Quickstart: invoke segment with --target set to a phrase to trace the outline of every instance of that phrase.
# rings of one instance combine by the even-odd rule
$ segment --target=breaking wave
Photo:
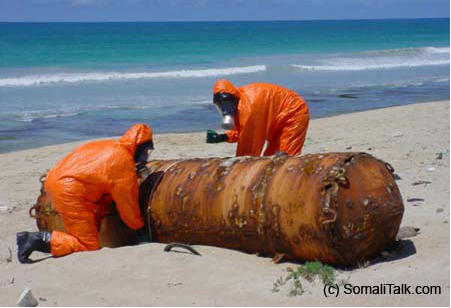
[[[7,117],[9,120],[13,120],[21,122],[31,122],[37,119],[45,119],[60,118],[71,117],[79,115],[79,113],[77,112],[52,111],[47,110],[43,111],[28,111],[16,113],[2,114],[0,114],[0,119],[3,117]]]
[[[315,65],[291,64],[291,67],[303,70],[312,71],[356,71],[386,69],[413,67],[440,65],[446,65],[450,63],[449,53],[450,47],[424,47],[422,48],[411,48],[375,51],[358,53],[351,57],[337,57],[320,60]]]
[[[267,70],[266,65],[253,65],[255,66],[235,67],[212,69],[190,70],[183,70],[159,72],[103,72],[81,73],[64,73],[37,75],[33,75],[11,78],[0,78],[0,86],[31,86],[64,83],[74,83],[94,81],[99,82],[121,80],[148,79],[157,78],[197,78],[210,77],[262,72]]]

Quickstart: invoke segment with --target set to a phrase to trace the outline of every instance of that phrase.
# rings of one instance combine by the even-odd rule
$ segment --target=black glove
[[[27,263],[31,261],[29,257],[33,251],[38,251],[48,253],[51,251],[50,244],[51,234],[48,232],[43,231],[39,232],[20,232],[16,234],[17,252],[18,258],[21,263]]]
[[[218,134],[216,131],[212,130],[208,130],[207,132],[206,139],[206,143],[217,143],[224,142],[228,141],[228,138],[226,134]]]
[[[137,238],[138,242],[138,244],[144,243],[148,243],[151,242],[151,239],[148,232],[146,227],[144,227],[142,228],[137,230],[136,233]]]

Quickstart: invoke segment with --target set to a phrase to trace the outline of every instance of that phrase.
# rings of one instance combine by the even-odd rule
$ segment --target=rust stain
[[[151,161],[147,167],[154,173],[164,171],[161,180],[154,187],[154,194],[143,214],[146,218],[149,212],[153,239],[161,242],[180,241],[192,244],[212,245],[271,256],[283,253],[287,259],[302,260],[318,260],[333,264],[354,264],[376,255],[393,243],[402,218],[404,209],[401,196],[391,171],[385,163],[365,153],[324,153],[306,155],[302,157],[252,157],[195,159],[175,161]],[[64,229],[64,224],[43,190],[33,210],[39,230],[53,230]],[[103,219],[112,227],[101,229],[101,237],[111,242],[119,238],[118,226],[112,219],[120,219],[117,211]],[[239,174],[254,175],[245,177]],[[153,191],[147,187],[146,192]]]

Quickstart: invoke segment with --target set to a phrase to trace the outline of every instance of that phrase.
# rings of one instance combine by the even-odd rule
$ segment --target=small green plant
[[[286,270],[290,273],[285,278],[281,277],[273,284],[272,292],[279,292],[281,287],[287,283],[287,282],[292,281],[292,286],[289,292],[289,296],[302,295],[305,291],[303,284],[302,286],[301,277],[309,282],[313,283],[318,276],[322,283],[326,285],[330,285],[335,284],[336,278],[335,273],[335,269],[318,261],[314,261],[312,262],[307,262],[303,265],[299,266],[296,270],[289,268]]]
[[[285,281],[283,277],[279,277],[279,279],[273,284],[273,288],[272,291],[275,292],[279,292],[280,290],[280,286],[281,286],[285,284]]]

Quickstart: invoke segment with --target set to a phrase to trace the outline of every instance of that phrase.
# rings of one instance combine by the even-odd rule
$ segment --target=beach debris
[[[280,262],[284,259],[285,255],[284,253],[277,253],[273,256],[272,261],[275,264],[281,263]]]
[[[15,277],[13,276],[11,277],[9,277],[5,279],[5,282],[2,281],[0,284],[0,289],[3,288],[7,287],[15,283]]]
[[[373,147],[368,147],[367,150],[369,151],[373,150]]]
[[[12,206],[12,207],[10,206],[0,205],[0,214],[4,213],[8,213],[9,214],[14,212],[18,210],[16,206]]]
[[[436,154],[436,159],[439,160],[443,159],[444,156],[449,156],[450,152],[450,150],[448,149],[446,150],[441,151],[437,153]]]
[[[410,202],[422,202],[425,200],[422,198],[409,198],[405,201]]]
[[[401,180],[402,179],[397,173],[393,173],[394,179],[397,180]]]
[[[419,234],[420,228],[418,228],[411,226],[405,226],[400,228],[396,237],[397,240],[414,237]]]
[[[166,286],[171,287],[175,287],[180,285],[184,285],[183,284],[182,282],[178,282],[172,283],[170,282],[166,284],[168,285]]]
[[[18,302],[17,301],[17,306],[26,307],[34,307],[38,306],[38,302],[34,297],[30,288],[26,287],[20,296]]]
[[[8,247],[9,256],[6,258],[6,262],[8,263],[12,262],[12,251],[10,247]]]
[[[424,184],[424,186],[428,186],[427,185],[432,183],[432,182],[424,180],[419,180],[414,182],[410,185],[415,186]]]
[[[399,132],[397,132],[395,133],[391,136],[397,138],[398,137],[402,137],[403,135],[403,133]]]
[[[442,208],[437,208],[436,213],[440,213],[444,211],[444,209]]]
[[[201,254],[196,250],[194,248],[187,244],[179,243],[170,243],[166,245],[164,249],[165,252],[168,252],[172,250],[172,248],[181,248],[185,249],[189,251],[193,254],[196,255],[201,256]]]
[[[412,206],[418,206],[421,205],[417,202],[424,202],[424,199],[422,198],[409,198],[408,197],[407,202],[411,202],[413,203]]]
[[[40,302],[41,301],[46,302],[47,300],[47,299],[43,297],[40,297],[38,298]]]
[[[429,167],[425,170],[429,172],[433,172],[437,169],[434,167]]]
[[[348,146],[344,149],[349,150],[353,149],[352,148],[352,146]]]

